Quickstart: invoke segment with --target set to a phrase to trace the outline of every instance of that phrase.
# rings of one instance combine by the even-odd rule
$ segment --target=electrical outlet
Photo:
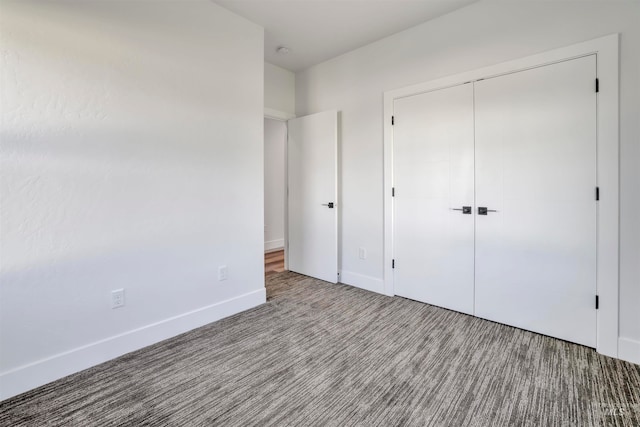
[[[221,265],[223,266],[219,266],[218,271],[218,280],[220,281],[227,280],[228,278],[228,269],[226,265]]]
[[[111,291],[111,308],[113,309],[117,308],[122,307],[125,305],[125,298],[124,289],[117,289]]]
[[[365,248],[361,247],[360,247],[358,252],[359,256],[359,259],[363,259],[362,260],[366,259],[367,255],[367,252]]]

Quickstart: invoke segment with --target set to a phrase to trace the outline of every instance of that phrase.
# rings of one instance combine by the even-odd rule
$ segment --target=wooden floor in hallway
[[[285,271],[284,264],[284,250],[279,250],[265,253],[265,276]]]

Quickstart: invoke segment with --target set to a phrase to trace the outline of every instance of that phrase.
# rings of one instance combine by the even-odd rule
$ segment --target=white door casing
[[[288,243],[287,254],[289,270],[333,283],[338,283],[338,243],[337,166],[338,120],[336,111],[328,111],[288,120],[288,144],[287,148],[288,166]]]
[[[394,127],[394,228],[394,253],[397,260],[394,270],[395,294],[473,315],[474,251],[474,178],[473,174],[474,148],[473,88],[470,83],[457,86],[395,100],[394,113],[397,118]]]

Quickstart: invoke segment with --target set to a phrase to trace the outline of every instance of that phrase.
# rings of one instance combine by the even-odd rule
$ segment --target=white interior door
[[[398,295],[466,313],[473,314],[474,258],[474,179],[473,173],[474,153],[473,90],[471,83],[399,99],[394,102],[394,149],[393,155],[394,193],[394,292]]]
[[[595,55],[475,82],[476,132],[476,194],[477,208],[486,207],[490,212],[479,216],[476,208],[476,259],[475,314],[481,317],[592,347],[596,346],[596,313],[595,306],[596,284],[596,100],[595,85],[596,71]]]
[[[338,241],[337,168],[337,111],[328,111],[288,120],[288,270],[331,282],[336,284],[338,275]]]

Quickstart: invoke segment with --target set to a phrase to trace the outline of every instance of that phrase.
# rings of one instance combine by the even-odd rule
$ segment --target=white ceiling
[[[213,0],[214,2],[243,17],[265,28],[265,61],[293,71],[299,71],[349,51],[465,6],[478,0]],[[290,53],[283,55],[275,52],[278,46],[290,47]]]

